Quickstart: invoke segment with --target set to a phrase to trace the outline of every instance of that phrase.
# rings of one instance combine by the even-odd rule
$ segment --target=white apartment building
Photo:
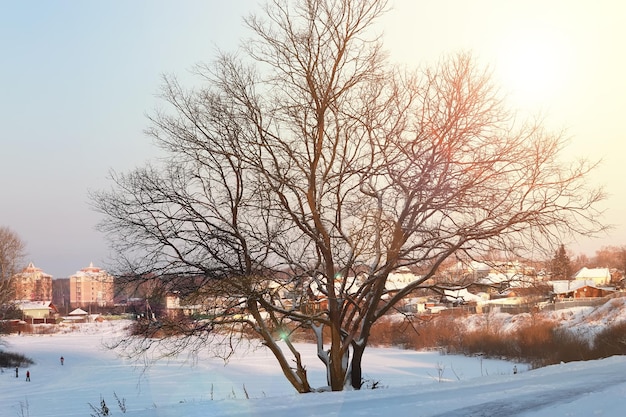
[[[108,274],[106,271],[94,266],[91,262],[89,266],[80,270],[70,277],[70,304],[74,307],[86,307],[90,305],[105,306],[112,306],[114,297],[114,277]]]

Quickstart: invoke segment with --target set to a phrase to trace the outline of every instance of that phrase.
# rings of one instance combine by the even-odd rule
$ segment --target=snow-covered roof
[[[309,285],[312,294],[316,297],[325,297],[324,285],[325,283],[323,281],[313,280]],[[349,293],[354,293],[357,291],[359,284],[359,278],[353,276],[345,277],[346,291]],[[344,283],[341,278],[334,281],[334,286],[336,291],[339,292],[341,288]]]
[[[22,311],[29,310],[38,310],[47,308],[51,308],[51,301],[19,301],[15,303]]]
[[[531,276],[526,275],[519,273],[499,273],[491,272],[486,276],[477,280],[477,284],[488,285],[497,285],[503,283],[507,283],[509,287],[523,288],[531,286],[535,283],[535,278]]]
[[[510,279],[506,274],[494,273],[489,273],[488,275],[484,277],[477,280],[477,283],[485,285],[488,285],[499,284]]]
[[[40,268],[36,267],[33,262],[30,262],[27,267],[26,267],[17,275],[23,275],[38,274],[45,277],[49,277],[51,278],[52,276],[46,273]]]
[[[485,262],[473,261],[472,260],[469,266],[470,270],[475,271],[484,271],[486,272],[491,270],[491,266]]]
[[[89,313],[85,311],[79,308],[76,309],[69,313],[70,316],[89,315],[87,314]]]
[[[478,283],[488,285],[499,284],[503,282],[508,282],[519,281],[523,279],[523,275],[516,273],[503,273],[491,272],[486,276],[482,278],[477,281]]]
[[[385,284],[385,291],[397,291],[406,287],[407,285],[420,278],[420,276],[414,274],[407,268],[400,268],[394,272],[390,273]],[[355,293],[366,278],[363,274],[358,276],[351,276],[336,280],[335,283],[335,289],[340,290],[342,284],[346,281],[346,291],[349,293]],[[320,289],[318,281],[313,280],[309,286],[313,295],[316,296],[322,296],[324,292]]]
[[[595,287],[596,283],[592,280],[587,280],[578,279],[574,280],[558,280],[552,281],[553,289],[554,294],[564,294],[572,292],[577,290],[586,286]]]
[[[401,269],[396,272],[390,273],[385,284],[385,289],[388,291],[396,291],[400,290],[404,288],[409,284],[419,278],[419,276],[417,276],[407,269]]]
[[[447,300],[451,302],[457,301],[461,299],[466,302],[478,302],[483,301],[483,298],[477,295],[471,293],[465,288],[461,289],[453,289],[455,290],[448,289],[444,290],[444,295]]]
[[[606,280],[610,282],[611,276],[609,268],[590,268],[584,267],[579,270],[575,276],[575,279],[580,280],[587,279],[591,279],[595,278],[596,279],[601,278]]]
[[[76,272],[73,276],[74,277],[84,277],[105,276],[109,276],[107,272],[99,267],[95,267],[92,262],[91,262],[88,267],[82,269]]]

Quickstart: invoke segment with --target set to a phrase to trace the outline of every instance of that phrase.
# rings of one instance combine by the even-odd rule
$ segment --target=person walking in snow
[[[61,365],[65,364],[64,363],[64,358],[65,357],[61,356],[60,361]]]
[[[19,376],[19,369],[17,366],[15,369],[15,377],[18,378]]]
[[[30,382],[30,373],[31,372],[27,371],[26,376],[26,381]]]

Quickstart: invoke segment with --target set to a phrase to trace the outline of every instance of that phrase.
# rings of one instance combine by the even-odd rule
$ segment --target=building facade
[[[576,273],[574,279],[576,280],[593,281],[594,286],[601,286],[610,285],[612,279],[611,274],[609,268],[590,268],[584,267]]]
[[[106,271],[96,267],[91,263],[88,267],[80,270],[70,277],[70,303],[73,308],[95,306],[105,307],[113,305],[114,293],[114,277],[108,274]]]
[[[52,298],[52,276],[45,273],[42,269],[35,267],[31,261],[27,267],[13,277],[14,287],[15,292],[14,299],[21,301],[50,301]]]

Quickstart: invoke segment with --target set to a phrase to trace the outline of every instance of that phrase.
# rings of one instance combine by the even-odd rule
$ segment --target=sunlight
[[[501,42],[496,71],[501,80],[504,92],[510,94],[516,104],[522,107],[543,108],[556,98],[565,85],[569,74],[572,70],[568,44],[561,34],[550,28],[538,26],[526,26],[511,29],[508,35],[504,36]]]

